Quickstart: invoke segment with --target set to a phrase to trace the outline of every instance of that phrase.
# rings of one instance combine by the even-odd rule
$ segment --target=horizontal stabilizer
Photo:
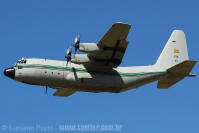
[[[190,74],[190,73],[192,69],[196,63],[196,61],[186,60],[188,61],[185,61],[172,67],[167,70],[167,74],[162,78],[159,81],[158,79],[158,83],[157,88],[168,88],[184,78],[185,77],[187,76],[192,77],[197,76],[193,74]]]

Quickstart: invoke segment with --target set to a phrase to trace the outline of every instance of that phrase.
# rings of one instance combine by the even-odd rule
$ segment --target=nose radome
[[[8,68],[4,70],[4,75],[10,78],[14,79],[15,77],[15,70],[12,66],[11,68]]]

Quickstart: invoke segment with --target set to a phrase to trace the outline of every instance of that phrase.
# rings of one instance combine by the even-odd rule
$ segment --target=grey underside
[[[157,80],[162,76],[158,75],[152,75],[154,76],[149,76],[145,77],[143,76],[138,78],[138,77],[131,80],[135,80],[131,82],[128,86],[124,84],[125,83],[118,85],[120,86],[100,84],[100,82],[97,84],[85,84],[87,83],[75,84],[76,83],[68,85],[67,86],[67,88],[73,89],[77,91],[94,92],[98,93],[99,92],[110,92],[117,93],[127,91],[127,90],[137,88],[143,85],[153,82]],[[54,86],[50,86],[50,87],[58,89],[59,88],[66,88],[66,87],[61,85],[58,87]],[[122,82],[120,81],[108,81],[111,82],[113,84],[115,84],[115,82]]]

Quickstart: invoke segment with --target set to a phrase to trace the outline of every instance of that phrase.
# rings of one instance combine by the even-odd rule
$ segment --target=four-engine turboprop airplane
[[[189,60],[187,49],[186,39],[183,31],[179,30],[174,30],[170,37],[157,61],[154,65],[129,67],[118,67],[121,63],[123,56],[128,45],[126,39],[131,26],[131,25],[123,23],[115,23],[102,38],[98,43],[80,43],[80,35],[75,40],[75,54],[72,54],[72,45],[66,52],[66,56],[67,61],[62,61],[30,58],[26,59],[23,58],[16,63],[12,68],[5,69],[4,74],[9,77],[17,81],[33,85],[46,86],[46,92],[48,87],[56,89],[54,96],[69,96],[77,91],[94,92],[108,92],[119,93],[156,81],[158,81],[157,88],[168,88],[170,87],[187,76],[190,77],[197,76],[190,73],[196,62],[196,61]],[[88,54],[76,54],[77,49],[78,50]]]

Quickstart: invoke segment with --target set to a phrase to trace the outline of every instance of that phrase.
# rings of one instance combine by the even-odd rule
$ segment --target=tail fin
[[[164,69],[165,70],[182,62],[186,60],[189,60],[187,48],[186,40],[184,32],[180,30],[174,30],[171,35],[162,52],[157,61],[155,65],[156,66],[160,69]]]
[[[179,81],[183,79],[187,76],[192,77],[197,76],[190,73],[192,69],[196,63],[196,61],[193,61],[189,60],[187,48],[186,40],[184,32],[180,30],[174,30],[164,48],[155,65],[158,68],[156,69],[166,70],[167,72],[162,78],[158,80],[158,88],[168,88],[173,85]]]

